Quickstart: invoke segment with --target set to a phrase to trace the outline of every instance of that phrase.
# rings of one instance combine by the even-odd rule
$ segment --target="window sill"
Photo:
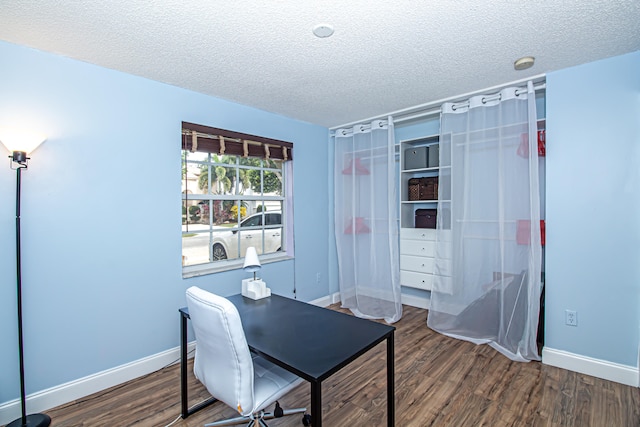
[[[190,266],[186,266],[182,268],[182,275],[183,279],[228,271],[233,270],[242,269],[244,262],[244,258],[243,258],[233,260],[221,261],[214,263],[202,264]],[[261,265],[293,259],[293,256],[287,255],[285,251],[266,255],[262,255],[259,257]]]

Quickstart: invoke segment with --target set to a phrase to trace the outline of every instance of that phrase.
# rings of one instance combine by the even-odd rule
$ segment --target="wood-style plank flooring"
[[[405,306],[403,318],[395,324],[396,426],[559,426],[640,427],[640,393],[639,389],[544,365],[538,362],[522,363],[512,362],[488,346],[478,346],[443,336],[426,327],[426,310]],[[180,370],[177,364],[146,376],[47,411],[55,427],[78,426],[156,426],[163,427],[176,420],[180,412]],[[382,343],[323,383],[323,424],[328,427],[364,426],[371,427],[386,426],[386,346]],[[201,426],[205,423],[235,416],[235,411],[218,402],[184,420],[178,419],[172,427]],[[309,407],[310,386],[305,383],[280,400],[284,408]],[[210,397],[190,372],[190,406]],[[269,421],[270,427],[302,426],[300,415]],[[335,304],[332,309],[344,311]]]

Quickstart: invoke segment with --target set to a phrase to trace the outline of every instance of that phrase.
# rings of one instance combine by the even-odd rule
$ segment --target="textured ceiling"
[[[640,0],[447,0],[413,1],[339,0],[318,1],[282,0],[144,0],[106,0],[102,2],[77,0],[0,0],[0,39],[156,80],[310,122],[330,127],[600,59],[640,50]],[[536,65],[527,71],[514,71],[512,61],[527,54],[536,57]],[[321,39],[312,34],[313,26],[327,22],[336,28],[333,37]]]

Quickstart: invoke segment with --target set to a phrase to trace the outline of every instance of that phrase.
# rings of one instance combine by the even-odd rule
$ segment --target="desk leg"
[[[321,381],[311,382],[311,407],[312,427],[322,427],[322,414]]]
[[[189,416],[188,409],[187,382],[187,316],[181,312],[181,342],[180,346],[181,358],[181,415],[184,420]]]
[[[394,427],[395,423],[395,395],[394,388],[395,390],[394,367],[394,332],[392,331],[387,339],[387,388],[388,410],[388,427]]]
[[[187,325],[189,318],[189,314],[180,310],[181,320],[180,358],[181,368],[181,416],[184,420],[189,416],[198,411],[217,401],[217,399],[213,397],[196,405],[189,409],[188,404],[187,375],[188,377],[187,366],[187,356],[188,352],[187,333]]]

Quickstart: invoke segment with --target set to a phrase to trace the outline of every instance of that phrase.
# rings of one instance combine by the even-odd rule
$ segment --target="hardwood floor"
[[[488,346],[479,346],[442,336],[426,327],[426,310],[405,306],[403,318],[395,324],[396,426],[582,426],[640,427],[640,389],[544,365],[538,362],[522,363],[512,362]],[[77,426],[155,426],[163,427],[176,420],[180,412],[179,364],[176,364],[146,376],[48,411],[54,427]],[[384,342],[323,383],[323,424],[329,427],[360,426],[377,427],[386,425],[386,348]],[[219,402],[183,420],[179,418],[172,427],[201,426],[205,423],[235,416],[235,411]],[[309,407],[310,386],[304,383],[280,401],[284,408]],[[190,406],[210,397],[206,391],[193,376],[190,369]],[[302,426],[300,415],[270,421],[270,427]],[[343,311],[335,304],[332,309]]]

